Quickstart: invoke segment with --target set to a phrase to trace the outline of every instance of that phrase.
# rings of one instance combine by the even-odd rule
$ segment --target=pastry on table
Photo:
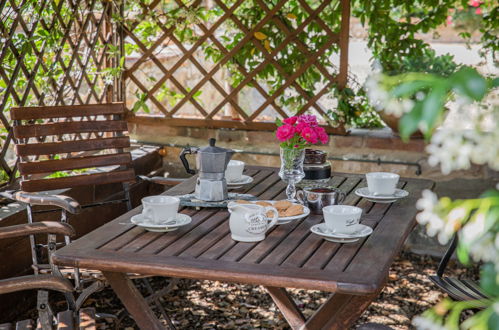
[[[235,200],[236,203],[243,204],[253,204],[249,201],[245,200]]]

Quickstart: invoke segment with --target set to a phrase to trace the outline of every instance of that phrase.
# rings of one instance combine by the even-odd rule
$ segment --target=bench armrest
[[[74,236],[75,234],[73,227],[68,224],[54,221],[47,221],[45,222],[40,222],[29,224],[23,224],[4,227],[0,227],[0,240],[8,238],[21,237],[30,235],[47,233],[48,234],[58,234],[68,236]]]
[[[31,275],[27,276],[23,276],[0,280],[0,294],[4,294],[14,292],[26,290],[41,289],[45,289],[57,291],[65,293],[70,293],[74,290],[71,282],[64,278],[52,275]]]
[[[47,205],[56,206],[61,208],[73,214],[78,214],[81,210],[81,206],[77,201],[70,197],[62,195],[54,195],[35,193],[30,193],[22,191],[5,191],[0,193],[1,196],[17,201],[33,205]]]
[[[143,175],[138,175],[137,178],[141,180],[153,183],[164,185],[177,185],[186,181],[188,179],[174,178],[168,178],[157,176],[152,177],[148,177]]]

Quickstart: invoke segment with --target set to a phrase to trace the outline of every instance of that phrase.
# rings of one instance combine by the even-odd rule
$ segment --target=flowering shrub
[[[325,144],[328,142],[328,135],[323,127],[320,127],[315,116],[313,115],[302,115],[298,116],[294,116],[287,118],[282,121],[278,119],[276,123],[278,127],[276,134],[277,139],[281,142],[280,146],[283,148],[291,148],[302,149],[308,146],[313,145],[318,143]]]
[[[443,173],[447,174],[454,170],[469,168],[472,163],[485,164],[495,170],[499,170],[499,107],[495,101],[499,79],[486,79],[473,69],[464,67],[447,78],[429,74],[414,73],[390,77],[377,74],[370,79],[367,87],[371,100],[378,109],[386,109],[391,113],[402,117],[399,122],[401,135],[407,139],[415,130],[420,129],[431,142],[426,149],[430,155],[429,160],[430,165],[440,165]],[[446,244],[454,235],[458,236],[457,258],[464,264],[469,264],[471,260],[481,263],[480,288],[491,298],[477,301],[469,301],[457,302],[446,299],[420,317],[414,319],[413,324],[419,329],[499,329],[499,184],[495,189],[485,192],[479,199],[455,200],[446,197],[439,199],[433,192],[426,190],[416,206],[421,211],[417,216],[417,221],[426,227],[429,236],[437,236],[440,244]],[[456,97],[460,112],[475,107],[481,111],[462,127],[434,130],[440,123],[445,111],[445,104],[451,97]],[[463,310],[475,308],[483,309],[459,324]]]

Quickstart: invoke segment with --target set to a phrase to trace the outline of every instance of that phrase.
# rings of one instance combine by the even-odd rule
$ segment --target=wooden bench
[[[57,322],[56,329],[61,330],[70,330],[74,329],[87,330],[96,330],[95,308],[82,308],[77,316],[73,316],[73,311],[69,310],[57,313]],[[29,319],[12,323],[8,323],[0,324],[0,330],[9,330],[42,329],[40,322]]]

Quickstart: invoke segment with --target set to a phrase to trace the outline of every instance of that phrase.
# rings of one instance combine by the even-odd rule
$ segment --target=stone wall
[[[427,155],[424,150],[425,142],[421,139],[412,139],[406,144],[388,129],[379,130],[355,130],[348,136],[331,136],[328,145],[319,147],[327,152],[332,159],[333,171],[351,173],[364,173],[372,171],[392,171],[406,177],[418,177],[441,181],[449,180],[453,178],[499,178],[498,174],[493,172],[482,166],[475,166],[468,170],[455,172],[448,176],[443,176],[438,168],[429,166],[427,162]],[[279,166],[280,162],[278,155],[279,145],[272,131],[251,131],[227,129],[215,129],[204,127],[176,127],[168,125],[168,119],[160,118],[130,117],[129,122],[129,130],[132,138],[140,142],[157,144],[165,146],[165,159],[168,170],[172,176],[186,176],[178,157],[182,146],[205,146],[211,137],[217,138],[218,145],[234,149],[240,152],[233,157],[252,165]],[[420,166],[421,172],[418,176],[416,163]],[[350,161],[338,160],[339,159],[350,159]]]

